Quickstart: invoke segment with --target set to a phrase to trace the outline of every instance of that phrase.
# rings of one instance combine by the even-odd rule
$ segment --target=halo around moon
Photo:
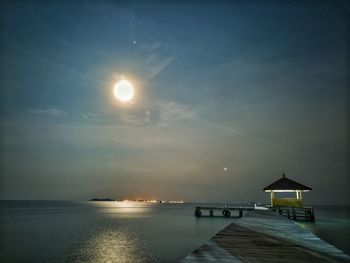
[[[114,95],[118,100],[123,102],[127,102],[133,99],[134,95],[134,88],[132,84],[129,81],[125,80],[119,80],[114,86],[113,91]]]

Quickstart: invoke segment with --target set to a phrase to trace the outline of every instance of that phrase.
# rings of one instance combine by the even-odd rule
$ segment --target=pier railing
[[[195,217],[207,216],[212,217],[221,215],[225,217],[235,217],[239,218],[243,216],[244,211],[249,211],[254,210],[254,207],[247,206],[231,207],[226,206],[222,207],[214,206],[196,206],[194,213]],[[300,220],[305,221],[309,221],[314,222],[315,218],[314,207],[312,206],[295,207],[289,206],[276,206],[268,208],[272,210],[278,212],[279,215],[284,216],[296,221]],[[235,211],[236,215],[230,215]]]
[[[234,216],[239,218],[243,216],[243,212],[245,211],[249,211],[254,209],[254,207],[241,207],[243,206],[237,207],[230,207],[226,206],[222,207],[206,206],[196,206],[195,211],[194,213],[196,217],[199,217],[204,215],[203,213],[204,211],[208,211],[208,214],[205,216],[210,216],[211,217],[215,216],[219,213],[214,214],[215,210],[217,213],[219,210],[220,215],[222,215],[226,217],[231,217],[231,212],[237,212],[237,214],[238,215]]]
[[[296,221],[299,220],[309,221],[314,222],[315,220],[314,206],[294,207],[290,207],[278,206],[280,207],[275,207],[273,208],[277,208],[279,214],[283,216],[285,216]]]

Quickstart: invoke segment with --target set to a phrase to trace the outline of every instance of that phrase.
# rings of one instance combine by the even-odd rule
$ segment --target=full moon
[[[134,96],[134,89],[133,85],[129,82],[125,80],[119,80],[114,86],[114,94],[116,98],[120,101],[125,102],[130,101]]]

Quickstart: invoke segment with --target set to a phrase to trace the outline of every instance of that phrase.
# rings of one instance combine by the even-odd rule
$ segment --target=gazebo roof
[[[284,173],[283,172],[283,177],[278,180],[264,188],[263,191],[270,191],[274,190],[281,191],[296,191],[294,190],[301,191],[310,191],[313,189],[311,188],[306,186],[287,178],[286,178]]]

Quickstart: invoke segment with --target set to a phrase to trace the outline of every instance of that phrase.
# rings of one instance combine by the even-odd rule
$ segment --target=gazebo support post
[[[271,206],[274,206],[273,202],[274,196],[274,192],[272,191],[270,192]]]
[[[302,200],[302,191],[296,191],[296,198],[300,200]]]

